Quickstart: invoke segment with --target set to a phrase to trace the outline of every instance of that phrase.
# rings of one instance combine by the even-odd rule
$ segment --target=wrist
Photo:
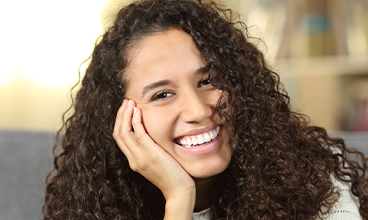
[[[177,194],[166,199],[165,210],[165,218],[163,219],[174,219],[181,220],[192,219],[192,216],[195,204],[195,189],[184,193],[178,194]]]

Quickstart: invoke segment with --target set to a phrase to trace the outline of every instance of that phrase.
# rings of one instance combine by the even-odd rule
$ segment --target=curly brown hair
[[[116,114],[123,101],[127,83],[124,77],[124,71],[129,64],[131,49],[146,36],[176,28],[180,28],[190,35],[200,51],[203,53],[210,68],[210,82],[214,87],[223,91],[222,99],[218,103],[218,111],[222,119],[228,123],[231,129],[230,145],[235,149],[229,166],[222,174],[213,195],[214,205],[212,216],[217,219],[308,219],[328,211],[336,201],[339,195],[331,180],[332,173],[340,181],[351,183],[351,193],[359,198],[360,212],[364,219],[368,219],[368,207],[367,160],[362,153],[347,149],[342,139],[328,137],[325,130],[319,127],[309,126],[307,117],[291,111],[289,99],[280,82],[278,75],[269,68],[262,53],[250,42],[245,24],[237,20],[233,13],[211,1],[169,0],[145,0],[128,5],[120,11],[113,26],[109,28],[95,46],[90,62],[78,92],[70,110],[72,114],[68,119],[64,119],[64,126],[59,130],[54,147],[54,168],[48,176],[45,201],[43,212],[45,220],[58,219],[163,219],[165,200],[160,190],[139,174],[131,170],[127,159],[115,142],[112,136]],[[348,159],[348,153],[354,153],[359,156],[360,163]],[[224,109],[229,106],[233,109],[230,115]]]

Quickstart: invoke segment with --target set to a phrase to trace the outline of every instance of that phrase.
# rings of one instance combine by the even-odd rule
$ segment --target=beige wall
[[[0,86],[0,98],[1,102],[0,111],[0,129],[44,130],[56,131],[61,125],[61,115],[66,109],[69,104],[68,87],[48,87],[34,83],[23,77],[15,80],[4,85]]]
[[[78,76],[78,69],[80,64],[89,57],[95,41],[102,29],[100,20],[101,9],[106,1],[72,0],[59,1],[39,0],[30,1],[26,0],[8,1],[0,5],[0,25],[2,29],[0,37],[0,69],[0,129],[44,130],[53,131],[57,130],[61,124],[61,114],[69,107],[69,91]]]

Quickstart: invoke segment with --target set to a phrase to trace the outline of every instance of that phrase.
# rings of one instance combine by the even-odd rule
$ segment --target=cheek
[[[211,106],[216,107],[217,104],[220,99],[222,91],[220,90],[212,90],[209,92],[204,94],[204,96],[207,100],[207,101]],[[224,102],[224,100],[221,101]]]
[[[170,141],[171,143],[171,133],[170,133],[172,126],[173,123],[166,111],[161,111],[158,109],[144,109],[144,108],[140,110],[142,110],[143,120],[143,124],[146,130],[146,131],[153,140],[159,145],[163,147]]]

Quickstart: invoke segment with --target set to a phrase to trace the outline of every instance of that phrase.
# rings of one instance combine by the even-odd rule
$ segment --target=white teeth
[[[187,146],[191,146],[192,144],[192,140],[191,139],[187,139],[186,142],[187,142]]]
[[[192,139],[192,145],[197,145],[198,143],[197,139],[194,137]]]
[[[210,135],[206,133],[204,135],[204,142],[209,142],[211,139]]]
[[[202,136],[198,136],[197,138],[198,144],[203,144],[204,142],[204,138]]]
[[[214,139],[214,135],[215,136],[212,131],[208,133],[210,134],[209,135],[211,139]]]
[[[190,137],[191,138],[182,139],[179,141],[181,145],[187,148],[191,148],[191,146],[196,147],[194,146],[199,145],[210,141],[216,139],[219,133],[220,129],[219,125],[215,130],[206,133],[205,132],[203,136],[201,135]]]

